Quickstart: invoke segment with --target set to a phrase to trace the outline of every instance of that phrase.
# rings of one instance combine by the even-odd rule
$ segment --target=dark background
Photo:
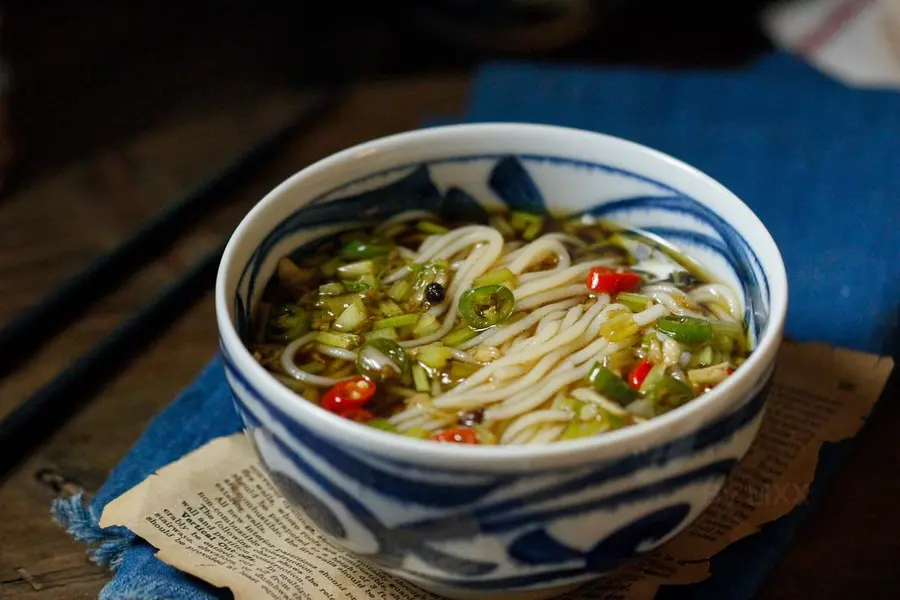
[[[246,97],[263,88],[312,85],[327,79],[359,79],[469,70],[480,60],[503,55],[465,50],[438,41],[418,25],[412,6],[427,0],[384,0],[372,2],[350,2],[341,0],[278,2],[271,0],[227,2],[193,2],[189,0],[91,0],[82,2],[50,0],[42,2],[17,2],[6,6],[2,31],[2,52],[14,75],[11,105],[5,118],[15,141],[16,157],[4,193],[11,194],[43,174],[165,122],[181,119]],[[769,46],[757,28],[756,15],[764,0],[599,0],[598,24],[590,38],[565,49],[526,58],[565,61],[683,66],[716,66],[742,63]]]

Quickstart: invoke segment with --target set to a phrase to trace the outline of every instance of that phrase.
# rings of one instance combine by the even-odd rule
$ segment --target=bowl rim
[[[623,138],[593,131],[552,125],[508,122],[461,124],[422,128],[373,139],[344,149],[319,160],[290,176],[265,195],[244,217],[231,236],[223,252],[217,274],[215,293],[216,316],[221,342],[238,370],[256,391],[291,416],[334,442],[407,463],[482,471],[532,469],[586,461],[608,452],[611,456],[661,445],[683,432],[697,429],[690,423],[704,424],[717,415],[728,397],[754,392],[761,379],[769,378],[782,338],[788,300],[787,276],[781,252],[768,230],[749,206],[718,181],[694,167],[665,153]],[[346,420],[306,401],[283,385],[255,360],[240,338],[232,318],[226,285],[235,255],[245,236],[253,231],[257,217],[300,181],[353,163],[357,157],[395,151],[399,148],[433,143],[448,135],[506,135],[517,133],[573,136],[573,143],[597,141],[621,146],[681,170],[740,208],[753,228],[758,228],[761,242],[751,245],[755,249],[769,244],[766,252],[773,261],[763,270],[769,283],[769,313],[767,325],[750,357],[726,382],[685,405],[640,424],[597,436],[536,446],[520,445],[474,446],[436,443],[385,432]]]

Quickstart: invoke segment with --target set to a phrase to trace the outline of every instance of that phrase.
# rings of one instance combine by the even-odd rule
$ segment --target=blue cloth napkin
[[[900,95],[848,90],[792,58],[775,54],[746,69],[730,71],[664,71],[491,64],[480,71],[473,94],[471,121],[514,120],[555,123],[605,131],[654,146],[696,165],[728,185],[755,209],[781,245],[790,272],[792,303],[787,331],[798,339],[817,339],[870,351],[883,351],[897,322],[897,304],[900,299],[900,235],[900,169],[892,168],[900,146]],[[56,502],[53,515],[77,538],[92,545],[94,560],[118,569],[101,600],[207,599],[231,597],[228,592],[217,590],[156,560],[151,547],[123,529],[99,530],[96,520],[105,504],[162,467],[212,439],[240,430],[228,392],[218,359],[154,421],[86,508],[78,498]],[[688,588],[664,588],[659,600],[750,600],[849,450],[849,442],[823,448],[809,502],[760,532],[730,547],[712,561],[712,578]]]
[[[749,69],[732,73],[605,70],[553,65],[491,64],[480,70],[467,120],[542,122],[594,130],[630,139],[667,152],[705,171],[731,189],[759,215],[781,248],[788,272],[791,302],[786,333],[799,340],[821,340],[858,350],[889,351],[896,345],[900,300],[900,93],[854,90],[826,79],[793,58],[777,55]]]

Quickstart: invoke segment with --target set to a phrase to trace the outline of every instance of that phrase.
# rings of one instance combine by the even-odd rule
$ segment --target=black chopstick
[[[82,404],[120,372],[189,308],[207,293],[213,284],[224,245],[199,260],[180,278],[171,284],[127,321],[123,322],[92,348],[76,359],[51,381],[15,409],[0,422],[0,482],[45,439],[71,416]]]
[[[0,330],[0,378],[4,377],[29,358],[49,340],[95,303],[160,254],[180,237],[187,229],[215,207],[225,193],[245,181],[263,161],[302,129],[316,122],[318,117],[331,106],[338,89],[336,85],[315,98],[310,106],[300,111],[284,126],[194,188],[168,208],[145,224],[130,238],[114,249],[98,257],[86,268],[59,286],[37,304],[21,313]]]

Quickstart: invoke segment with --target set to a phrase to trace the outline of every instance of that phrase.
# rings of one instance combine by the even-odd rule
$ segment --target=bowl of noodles
[[[450,598],[547,598],[583,584],[670,540],[709,505],[754,438],[763,414],[787,306],[787,279],[779,251],[765,227],[743,202],[711,178],[672,157],[618,138],[566,128],[520,124],[481,124],[432,128],[383,138],[342,151],[297,173],[266,196],[238,226],[223,255],[215,290],[222,356],[237,409],[266,469],[292,505],[336,544],[377,568]]]

